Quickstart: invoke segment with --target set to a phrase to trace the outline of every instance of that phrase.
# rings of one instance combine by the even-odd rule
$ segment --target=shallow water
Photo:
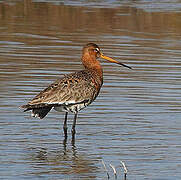
[[[0,1],[0,128],[0,174],[2,179],[104,179],[108,178],[101,162],[102,158],[107,166],[111,179],[114,179],[113,170],[108,166],[111,164],[116,167],[119,179],[123,179],[123,170],[120,166],[120,161],[124,161],[128,169],[127,180],[155,179],[174,180],[181,178],[181,145],[180,141],[181,133],[181,127],[180,118],[181,114],[180,77],[181,63],[180,59],[181,41],[180,20],[181,1],[175,1],[97,1],[53,1],[39,0],[30,1],[26,0],[12,1]],[[100,46],[105,55],[112,57],[132,67],[133,71],[102,60],[102,65],[104,69],[104,84],[99,96],[94,103],[80,113],[78,118],[76,140],[72,144],[70,132],[73,116],[69,114],[69,135],[67,143],[63,143],[63,127],[64,114],[53,111],[43,120],[31,118],[29,113],[24,113],[18,108],[27,102],[61,74],[73,72],[81,69],[80,60],[82,46],[89,42],[94,42]]]

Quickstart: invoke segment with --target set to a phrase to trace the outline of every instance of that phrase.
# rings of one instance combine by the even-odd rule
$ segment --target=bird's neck
[[[91,57],[87,58],[86,56],[83,56],[82,59],[82,63],[85,68],[86,69],[92,71],[94,71],[100,78],[101,80],[103,77],[103,71],[99,61],[97,60],[95,60],[97,59],[92,57],[90,58]]]

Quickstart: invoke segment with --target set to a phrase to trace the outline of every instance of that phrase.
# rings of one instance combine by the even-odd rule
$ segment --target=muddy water
[[[124,161],[128,169],[128,179],[132,180],[153,179],[175,180],[181,178],[181,138],[181,99],[180,95],[181,83],[181,59],[181,1],[170,1],[84,1],[25,1],[8,1],[0,1],[0,128],[0,174],[2,179],[107,179],[101,160],[103,159],[108,169],[111,179],[114,179],[113,172],[109,166],[110,162],[116,168],[119,179],[123,179],[123,171],[120,167],[120,161]],[[54,111],[50,112],[46,118],[42,120],[31,118],[29,113],[22,113],[18,107],[24,104],[61,74],[72,72],[82,69],[80,59],[82,46],[88,42],[94,42],[99,45],[105,54],[133,67],[133,70],[126,69],[114,64],[109,64],[102,60],[102,65],[104,69],[104,85],[99,96],[93,104],[83,111],[79,113],[76,139],[75,143],[71,143],[71,135],[64,144],[62,126],[65,115]],[[69,115],[69,136],[73,116]]]

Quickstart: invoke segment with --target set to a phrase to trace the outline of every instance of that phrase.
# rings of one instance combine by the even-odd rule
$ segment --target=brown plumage
[[[111,62],[119,64],[126,67],[130,68],[130,67],[103,55],[100,51],[100,49],[97,45],[93,43],[89,43],[83,48],[82,59],[82,63],[85,68],[84,70],[69,74],[57,80],[42,91],[36,96],[26,105],[20,106],[27,111],[32,110],[32,116],[37,117],[41,119],[45,117],[52,108],[58,111],[65,111],[64,132],[66,138],[67,136],[67,117],[69,111],[75,114],[72,129],[72,136],[74,139],[75,132],[75,128],[77,113],[82,109],[89,105],[98,95],[101,87],[103,83],[103,75],[102,68],[97,58],[101,57]]]

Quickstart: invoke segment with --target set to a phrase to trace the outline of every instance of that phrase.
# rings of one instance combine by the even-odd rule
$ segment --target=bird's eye
[[[100,51],[98,50],[100,49],[96,48],[95,47],[94,52],[98,53]]]

